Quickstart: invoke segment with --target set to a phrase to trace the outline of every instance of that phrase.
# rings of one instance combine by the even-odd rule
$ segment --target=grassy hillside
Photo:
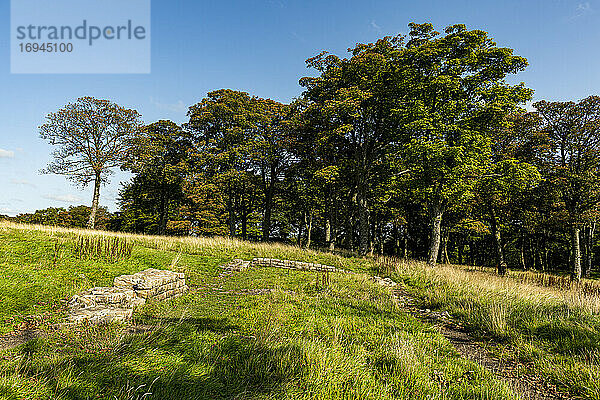
[[[75,249],[79,235],[111,235],[106,233],[6,224],[0,224],[0,328],[5,334],[26,324],[43,326],[64,320],[64,301],[76,292],[97,285],[111,285],[115,276],[152,267],[184,271],[192,292],[175,300],[145,305],[134,313],[135,330],[122,325],[98,326],[65,326],[19,347],[0,351],[0,398],[15,399],[489,399],[517,399],[505,383],[475,363],[463,359],[436,329],[406,313],[393,300],[390,291],[374,284],[369,276],[377,271],[400,281],[421,301],[423,307],[448,310],[493,351],[524,371],[543,374],[566,390],[585,398],[600,398],[598,350],[600,343],[597,296],[573,290],[547,287],[515,274],[504,280],[485,271],[452,266],[430,269],[417,262],[383,263],[303,250],[290,246],[254,244],[227,239],[175,238],[121,235],[134,243],[131,257],[113,263],[102,257],[77,258]],[[330,274],[330,285],[323,285],[317,273],[256,268],[222,277],[219,266],[234,258],[248,258],[263,256],[325,263],[358,272],[354,274]]]
[[[506,386],[474,363],[460,359],[449,343],[432,328],[397,310],[389,292],[374,285],[366,274],[332,274],[328,287],[317,286],[317,275],[313,273],[260,268],[220,278],[218,265],[236,257],[270,256],[328,263],[360,271],[369,267],[368,261],[303,251],[292,247],[251,244],[222,239],[173,239],[131,236],[135,244],[131,258],[112,264],[102,260],[81,260],[74,256],[73,247],[80,232],[3,224],[0,233],[2,269],[0,303],[8,305],[0,310],[4,332],[29,315],[50,315],[49,320],[59,320],[62,310],[60,302],[79,290],[94,285],[110,285],[113,276],[150,267],[171,268],[185,272],[193,292],[177,300],[146,305],[135,314],[135,323],[150,330],[127,334],[123,326],[67,327],[15,349],[2,351],[0,393],[3,398],[77,399],[100,398],[134,399],[141,398],[174,399],[254,398],[335,399],[515,398]],[[273,289],[257,295],[247,289]],[[170,265],[180,252],[178,264]]]

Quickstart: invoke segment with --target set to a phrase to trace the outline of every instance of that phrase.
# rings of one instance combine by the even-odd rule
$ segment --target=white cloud
[[[5,214],[11,216],[15,216],[23,211],[20,210],[12,209],[10,208],[0,207],[0,214]]]
[[[382,33],[382,29],[381,28],[375,21],[376,20],[372,20],[370,23],[370,25],[373,29],[379,33]]]
[[[591,6],[589,2],[585,2],[583,3],[579,3],[577,6],[576,10],[583,13],[593,11]]]
[[[70,194],[67,194],[63,195],[47,195],[43,196],[44,198],[56,201],[74,204],[77,203],[81,203],[83,199],[81,197],[74,195]]]
[[[14,156],[14,151],[5,150],[0,148],[0,158],[13,158]]]
[[[150,97],[150,102],[158,108],[173,112],[181,113],[186,112],[188,108],[181,99],[175,103],[163,103],[156,99],[152,97]]]
[[[14,179],[13,177],[10,182],[15,185],[28,186],[34,188],[38,187],[34,184],[26,180]]]

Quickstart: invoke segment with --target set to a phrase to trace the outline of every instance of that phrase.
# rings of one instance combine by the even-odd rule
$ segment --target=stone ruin
[[[185,280],[184,273],[173,272],[168,270],[148,269],[141,272],[136,273],[132,275],[122,275],[114,279],[114,286],[117,288],[122,288],[126,290],[133,290],[136,296],[142,299],[167,300],[185,294],[188,290]]]
[[[174,298],[185,294],[189,289],[185,282],[184,274],[166,270],[148,269],[131,275],[124,275],[114,278],[114,287],[95,287],[74,296],[68,304],[69,320],[76,323],[86,321],[93,324],[131,320],[134,307],[142,305],[148,300],[162,301]],[[317,263],[275,259],[271,258],[255,258],[251,261],[246,261],[239,259],[235,259],[222,266],[228,275],[234,271],[242,271],[253,266],[324,272],[349,272],[332,266]]]
[[[125,321],[131,318],[135,306],[142,305],[148,300],[168,300],[185,294],[189,289],[185,282],[184,274],[166,270],[148,269],[131,275],[124,275],[114,278],[114,287],[96,287],[73,296],[68,305],[69,313],[69,320],[77,323],[86,321],[92,324]]]
[[[239,271],[243,271],[249,268],[251,263],[251,261],[247,261],[240,259],[233,259],[233,260],[222,266],[222,268],[232,271],[239,272]]]
[[[287,269],[312,271],[325,272],[348,272],[346,271],[332,266],[316,263],[287,260],[283,260],[271,258],[253,258],[253,261],[245,261],[241,259],[235,259],[220,267],[230,272],[235,271],[237,272],[245,270],[250,267],[256,266],[261,267],[269,267]]]
[[[326,265],[317,263],[296,261],[288,260],[284,260],[269,258],[254,258],[250,264],[254,266],[271,267],[288,269],[303,270],[325,272],[346,272],[345,270],[339,269],[333,266]]]

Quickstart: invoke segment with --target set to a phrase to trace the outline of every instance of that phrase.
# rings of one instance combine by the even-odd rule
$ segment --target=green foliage
[[[189,167],[187,160],[191,144],[189,138],[179,126],[170,121],[162,120],[146,126],[137,133],[130,144],[127,160],[123,167],[136,175],[130,183],[125,184],[120,193],[120,205],[122,212],[122,219],[121,230],[144,233],[165,234],[170,220],[177,212],[177,208],[183,203],[184,195],[182,186]]]
[[[137,114],[108,102],[86,97],[49,116],[43,135],[86,139],[91,117],[104,124],[113,111],[137,129],[121,129],[118,139],[121,151],[106,168],[118,165],[135,175],[119,192],[120,211],[101,228],[151,234],[227,236],[256,241],[275,241],[353,254],[393,254],[425,259],[432,265],[439,261],[495,266],[502,275],[507,268],[573,270],[575,277],[592,274],[600,259],[596,226],[600,214],[599,101],[594,95],[579,102],[537,102],[537,112],[527,112],[520,108],[533,94],[523,83],[511,84],[506,77],[524,70],[528,62],[509,48],[499,46],[485,31],[454,24],[437,33],[432,24],[410,24],[408,35],[386,36],[371,43],[355,45],[344,58],[324,51],[306,62],[316,73],[299,81],[305,92],[288,105],[228,88],[212,91],[188,109],[189,120],[180,126],[166,119],[137,128]],[[82,209],[66,218],[62,209],[47,209],[20,221],[81,227]],[[59,116],[82,123],[71,135],[60,130]],[[580,258],[581,274],[575,271]]]
[[[42,210],[37,210],[33,213],[28,213],[20,214],[13,218],[8,217],[7,219],[12,221],[31,224],[50,225],[59,226],[69,228],[82,228],[86,227],[91,211],[91,207],[81,205],[79,206],[71,206],[67,209],[61,207],[59,208],[50,207]],[[96,229],[101,230],[110,229],[112,220],[114,216],[104,207],[99,207],[96,216]]]

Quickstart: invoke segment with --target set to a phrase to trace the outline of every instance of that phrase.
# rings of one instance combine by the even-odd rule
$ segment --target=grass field
[[[541,373],[571,393],[586,398],[599,398],[598,349],[600,345],[597,299],[570,289],[559,289],[526,282],[520,277],[498,278],[483,270],[470,270],[465,267],[447,266],[430,269],[417,262],[379,264],[373,260],[320,253],[281,245],[255,244],[220,238],[169,238],[123,235],[134,244],[131,256],[112,263],[101,257],[77,258],[75,248],[79,235],[110,235],[105,233],[0,223],[0,331],[5,334],[27,323],[48,324],[64,321],[65,301],[76,292],[94,286],[111,285],[113,277],[151,267],[183,271],[193,292],[172,301],[147,304],[134,313],[134,323],[141,328],[134,332],[122,325],[94,326],[67,326],[16,348],[0,351],[0,399],[486,399],[518,399],[506,384],[474,362],[462,359],[448,341],[434,328],[401,311],[388,290],[375,285],[369,277],[375,272],[385,274],[404,284],[428,308],[449,310],[501,357],[520,363],[522,369]],[[355,274],[332,273],[330,285],[322,286],[316,273],[257,268],[220,278],[220,265],[234,258],[248,259],[258,256],[320,262],[359,272]]]

